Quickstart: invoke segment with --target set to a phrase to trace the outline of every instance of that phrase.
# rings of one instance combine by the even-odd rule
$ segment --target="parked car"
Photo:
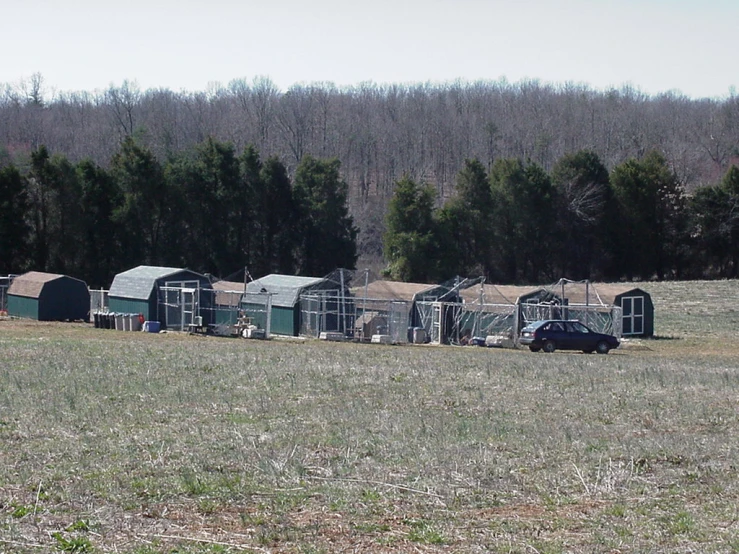
[[[619,347],[619,340],[614,336],[595,332],[577,320],[543,320],[528,324],[522,331],[518,343],[528,346],[533,353],[541,350],[551,353],[558,349],[565,350],[580,350],[586,353],[596,352],[600,354],[607,354],[610,350]]]

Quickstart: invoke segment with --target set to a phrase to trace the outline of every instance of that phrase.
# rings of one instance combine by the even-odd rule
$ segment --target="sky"
[[[16,85],[37,73],[42,75],[45,92],[99,91],[133,81],[142,89],[165,88],[175,91],[208,91],[237,79],[269,78],[283,91],[296,84],[330,82],[342,87],[368,82],[397,84],[483,80],[517,82],[534,79],[556,85],[575,82],[599,90],[629,86],[651,95],[672,91],[694,98],[728,98],[739,84],[739,0],[729,0],[221,0],[0,0],[0,84]]]

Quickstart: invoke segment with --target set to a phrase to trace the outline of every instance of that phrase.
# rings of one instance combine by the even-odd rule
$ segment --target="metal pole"
[[[365,340],[364,333],[364,328],[367,323],[366,320],[366,307],[368,291],[368,285],[369,269],[365,269],[365,279],[364,292],[363,305],[362,322],[362,326],[361,330],[362,340]]]
[[[341,290],[340,294],[341,302],[341,326],[340,328],[343,332],[344,336],[346,336],[346,316],[344,288],[344,271],[343,267],[340,271],[340,282]]]
[[[480,285],[479,302],[478,312],[478,316],[476,319],[476,324],[473,329],[473,336],[477,336],[481,328],[481,324],[480,319],[481,321],[483,311],[484,291],[484,278]]]
[[[272,293],[268,291],[267,296],[267,300],[266,305],[267,309],[266,320],[266,337],[270,339],[271,333],[271,313],[272,297]]]
[[[565,299],[565,279],[560,279],[561,287],[561,301],[562,305],[564,305]]]

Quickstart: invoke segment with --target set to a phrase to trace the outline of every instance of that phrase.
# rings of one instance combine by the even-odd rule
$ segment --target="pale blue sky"
[[[629,84],[651,95],[675,89],[691,97],[727,97],[739,80],[739,0],[559,0],[374,0],[365,3],[346,0],[131,0],[112,2],[105,0],[0,0],[0,83],[15,84],[37,72],[43,75],[46,89],[94,91],[135,80],[142,89],[165,87],[174,90],[202,91],[238,78],[270,77],[283,91],[293,84],[330,81],[340,86],[369,81],[384,83],[442,82],[456,80],[536,79],[552,83],[577,82],[600,90]]]

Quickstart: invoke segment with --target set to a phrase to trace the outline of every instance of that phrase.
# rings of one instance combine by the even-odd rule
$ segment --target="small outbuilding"
[[[441,284],[429,284],[376,280],[364,286],[353,287],[352,291],[357,312],[357,320],[362,327],[358,328],[364,338],[373,330],[369,323],[374,323],[377,317],[384,318],[385,333],[391,336],[393,342],[406,342],[412,329],[423,328],[426,334],[432,342],[447,342],[449,333],[453,332],[454,315],[449,306],[459,304],[459,291],[464,280],[457,278]]]
[[[147,321],[160,321],[161,328],[184,329],[200,314],[200,309],[209,307],[212,295],[203,293],[211,290],[211,283],[208,277],[187,269],[178,268],[142,265],[116,275],[109,291],[109,311],[119,313],[141,313]],[[202,321],[206,325],[211,321]]]
[[[212,322],[216,324],[233,326],[237,323],[241,306],[242,299],[244,295],[245,286],[243,281],[238,282],[234,281],[220,280],[212,284],[212,304],[213,313]]]
[[[90,295],[86,283],[78,279],[64,275],[32,271],[14,278],[7,291],[7,309],[8,315],[45,321],[85,320],[89,317],[90,303]]]
[[[271,274],[247,283],[242,306],[245,313],[254,317],[257,325],[261,328],[266,328],[266,314],[264,314],[264,302],[257,302],[253,300],[261,294],[271,294],[271,313],[270,330],[271,334],[294,336],[299,336],[301,331],[301,296],[308,295],[318,295],[323,292],[335,297],[338,295],[336,284],[325,278]]]
[[[628,337],[650,337],[654,335],[654,306],[650,294],[642,289],[626,283],[600,283],[566,282],[555,287],[552,292],[563,298],[565,304],[571,306],[615,306],[621,309],[621,335]]]

